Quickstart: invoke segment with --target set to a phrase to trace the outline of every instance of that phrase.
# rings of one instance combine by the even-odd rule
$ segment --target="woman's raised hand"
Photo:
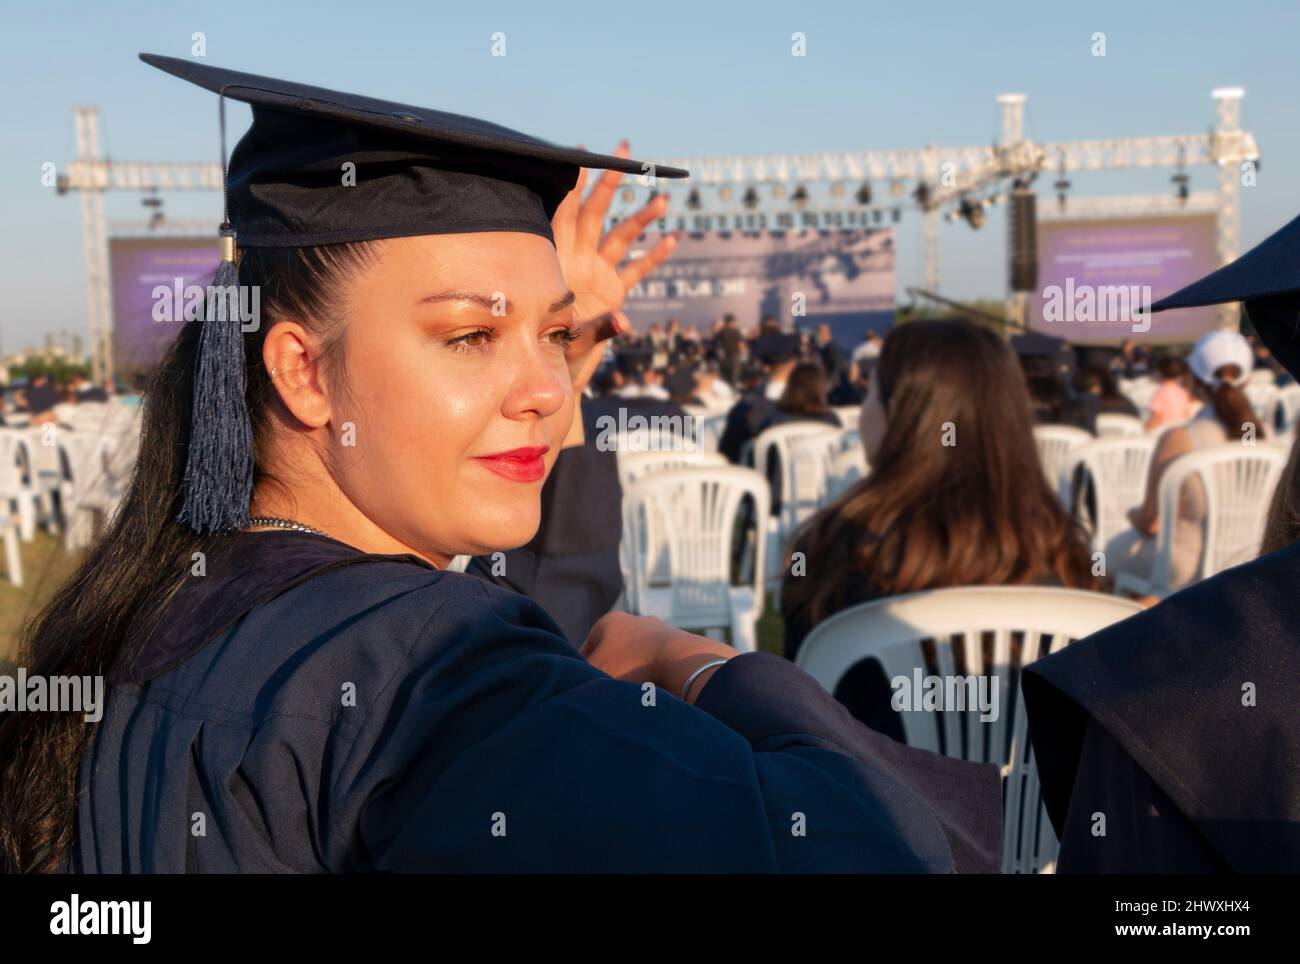
[[[602,238],[601,231],[610,206],[624,174],[606,169],[584,201],[582,197],[589,169],[582,168],[576,184],[557,209],[551,224],[565,281],[576,296],[575,311],[583,335],[569,347],[569,366],[576,394],[585,388],[600,360],[605,339],[631,331],[631,324],[621,310],[627,292],[665,260],[676,246],[676,236],[663,237],[646,255],[618,269],[630,246],[650,223],[662,217],[668,208],[667,195],[657,195],[633,215],[621,221]],[[628,157],[631,150],[626,140],[613,152],[615,156]]]

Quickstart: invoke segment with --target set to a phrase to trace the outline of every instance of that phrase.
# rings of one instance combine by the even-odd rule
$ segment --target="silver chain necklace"
[[[279,517],[263,516],[256,516],[248,519],[246,526],[264,526],[281,529],[325,536],[326,534],[319,530],[293,520]]]

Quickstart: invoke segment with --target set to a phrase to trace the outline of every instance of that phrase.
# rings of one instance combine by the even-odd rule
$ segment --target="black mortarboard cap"
[[[664,387],[671,397],[675,398],[680,397],[688,398],[694,394],[696,385],[696,376],[694,370],[688,367],[679,367],[671,372],[664,380]]]
[[[576,184],[581,166],[671,178],[686,176],[686,171],[560,146],[478,119],[234,71],[180,59],[141,53],[144,62],[220,95],[225,197],[222,261],[215,276],[198,349],[190,439],[179,520],[198,532],[221,532],[246,523],[253,476],[252,433],[245,402],[243,339],[237,305],[236,240],[239,247],[302,247],[423,235],[495,231],[528,232],[553,240],[550,221],[561,201]],[[252,105],[253,122],[226,162],[224,109],[226,97]]]
[[[627,376],[637,375],[651,368],[655,351],[651,348],[633,345],[621,348],[617,350],[616,364],[619,371]]]
[[[241,247],[296,247],[417,235],[490,231],[525,231],[551,238],[550,219],[576,181],[580,166],[674,178],[687,176],[685,171],[561,146],[479,119],[209,66],[183,59],[141,53],[142,61],[208,90],[252,105],[253,123],[230,156],[227,184],[229,216]],[[344,163],[355,164],[345,185]]]
[[[1203,306],[1243,300],[1246,313],[1256,333],[1277,359],[1293,376],[1300,378],[1300,217],[1297,217],[1241,257],[1155,303],[1151,311]]]
[[[756,340],[754,348],[754,355],[765,364],[771,365],[780,364],[789,360],[795,356],[799,349],[799,339],[797,335],[779,332],[766,332]]]

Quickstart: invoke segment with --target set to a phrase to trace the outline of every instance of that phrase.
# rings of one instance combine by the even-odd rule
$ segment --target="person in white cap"
[[[1117,577],[1124,571],[1148,580],[1155,559],[1159,517],[1158,492],[1166,470],[1181,455],[1248,437],[1263,438],[1264,427],[1241,389],[1253,369],[1254,355],[1248,341],[1236,331],[1218,330],[1202,336],[1195,345],[1188,361],[1193,377],[1193,395],[1204,403],[1197,416],[1183,425],[1170,428],[1161,437],[1154,454],[1144,502],[1128,514],[1133,528],[1116,536],[1105,548],[1108,572]],[[1203,545],[1206,499],[1203,484],[1195,475],[1182,486],[1173,540],[1170,590],[1176,590],[1190,582],[1198,566]]]

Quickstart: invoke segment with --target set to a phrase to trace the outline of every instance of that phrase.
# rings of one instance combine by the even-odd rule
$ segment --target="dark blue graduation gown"
[[[1058,872],[1300,872],[1300,548],[1300,543],[1220,574],[1025,668],[1022,685],[1045,804],[1061,843]],[[1097,814],[1105,814],[1105,835],[1099,835]]]
[[[67,867],[74,871],[447,871],[989,871],[997,868],[1001,829],[999,771],[902,746],[859,725],[807,675],[781,658],[759,653],[739,655],[707,681],[695,706],[656,690],[656,706],[644,706],[641,686],[611,678],[584,661],[535,602],[469,575],[439,571],[410,556],[368,556],[328,538],[287,532],[239,533],[167,606],[160,622],[110,679],[107,710],[82,761],[76,841]],[[806,835],[791,834],[801,813]]]

